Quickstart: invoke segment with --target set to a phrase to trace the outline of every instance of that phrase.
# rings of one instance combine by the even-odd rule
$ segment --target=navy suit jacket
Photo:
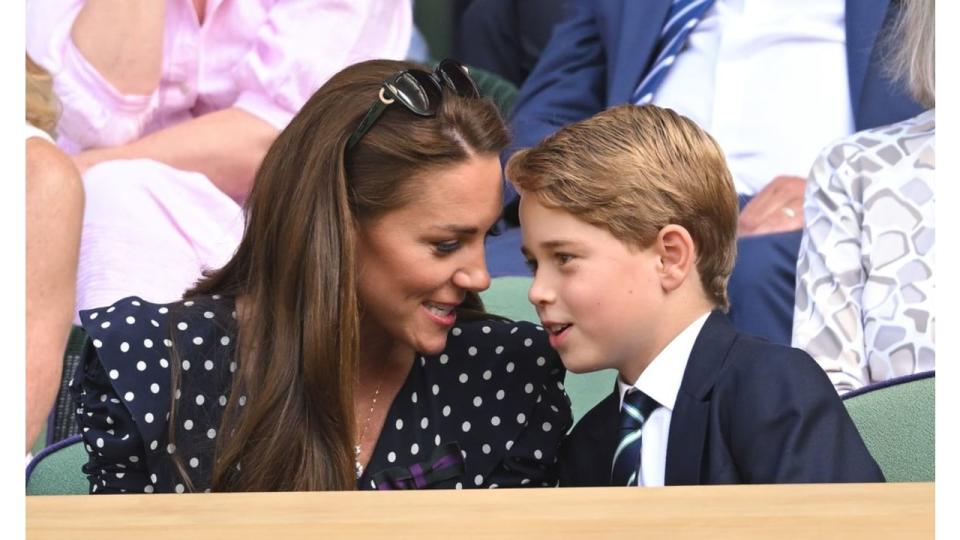
[[[551,39],[533,71],[520,89],[511,122],[514,134],[514,144],[504,154],[505,159],[517,149],[532,146],[564,125],[585,119],[611,106],[630,102],[633,93],[652,62],[658,34],[666,19],[671,0],[576,0],[569,3],[566,19],[557,25]],[[846,0],[845,22],[849,89],[856,131],[911,118],[922,111],[903,88],[885,78],[881,62],[883,54],[876,40],[882,26],[896,15],[898,3],[887,0]],[[504,201],[512,201],[517,193],[508,185]]]
[[[773,483],[881,482],[885,480],[824,371],[802,350],[774,344],[736,332],[724,314],[715,310],[708,318],[694,344],[671,417],[665,468],[665,485]],[[619,394],[616,388],[611,394],[585,415],[562,443],[560,455],[560,486],[609,486],[610,468],[618,437]]]

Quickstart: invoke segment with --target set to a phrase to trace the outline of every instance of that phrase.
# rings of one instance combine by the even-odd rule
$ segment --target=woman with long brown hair
[[[84,467],[94,492],[317,490],[486,487],[555,484],[555,451],[572,418],[561,383],[564,372],[540,327],[485,315],[477,293],[491,283],[484,262],[484,238],[499,216],[502,184],[498,155],[509,139],[494,104],[479,97],[475,86],[459,63],[444,60],[432,74],[411,63],[372,61],[350,66],[333,77],[306,104],[270,148],[259,170],[248,205],[245,234],[236,254],[223,269],[210,273],[177,304],[157,305],[135,297],[80,314],[91,339],[91,353],[72,383],[90,461]]]

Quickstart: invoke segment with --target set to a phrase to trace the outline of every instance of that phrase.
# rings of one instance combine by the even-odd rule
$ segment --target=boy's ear
[[[686,228],[675,224],[671,224],[662,228],[658,234],[655,244],[660,258],[660,276],[661,286],[667,291],[673,291],[682,285],[690,274],[696,262],[695,244]]]

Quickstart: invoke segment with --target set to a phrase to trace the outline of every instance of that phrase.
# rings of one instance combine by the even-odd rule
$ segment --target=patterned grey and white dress
[[[909,120],[851,135],[825,149],[812,167],[803,205],[806,225],[800,247],[792,344],[809,352],[824,369],[840,393],[899,376],[931,370],[935,368],[934,293],[935,110],[931,109]]]

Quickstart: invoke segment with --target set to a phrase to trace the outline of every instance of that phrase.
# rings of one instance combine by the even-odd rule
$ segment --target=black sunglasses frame
[[[436,115],[442,101],[443,89],[445,87],[462,97],[478,98],[480,94],[476,84],[470,76],[467,67],[455,60],[447,58],[441,61],[432,73],[419,69],[402,70],[382,83],[378,97],[347,141],[346,150],[350,151],[373,126],[389,105],[398,102],[413,114],[422,117],[431,117]]]

